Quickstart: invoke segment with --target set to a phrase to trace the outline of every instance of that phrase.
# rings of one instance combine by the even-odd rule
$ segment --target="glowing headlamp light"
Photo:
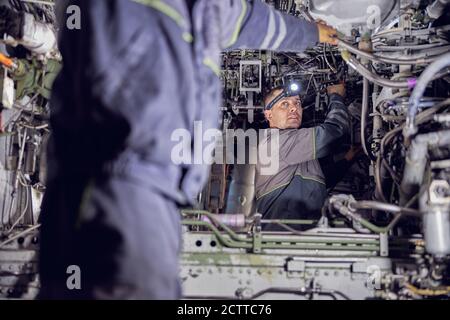
[[[274,105],[282,99],[288,97],[290,97],[299,95],[301,89],[299,84],[295,82],[289,82],[283,89],[283,91],[277,96],[267,105],[265,107],[266,110],[270,110]]]

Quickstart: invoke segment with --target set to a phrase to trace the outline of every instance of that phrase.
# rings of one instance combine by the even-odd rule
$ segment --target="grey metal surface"
[[[379,257],[378,253],[369,251],[357,253],[343,250],[338,252],[325,250],[297,250],[289,248],[290,243],[286,243],[286,249],[272,250],[263,250],[258,254],[251,253],[244,249],[224,248],[213,234],[186,232],[183,237],[183,252],[181,256],[181,269],[180,273],[185,298],[192,298],[275,299],[364,299],[376,297],[376,289],[380,289],[380,282],[383,275],[392,271],[392,263],[390,258]],[[284,234],[284,237],[293,241],[300,241],[302,237]],[[302,240],[310,240],[315,236],[309,236]],[[350,240],[355,238],[346,238]]]

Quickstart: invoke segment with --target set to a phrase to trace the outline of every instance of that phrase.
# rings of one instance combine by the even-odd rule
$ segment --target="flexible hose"
[[[363,51],[355,47],[343,40],[337,38],[338,46],[351,52],[359,56],[364,57],[371,60],[376,62],[400,65],[408,65],[423,64],[427,64],[433,61],[435,57],[424,58],[418,59],[396,59],[388,58],[377,56],[369,52]]]
[[[364,66],[347,51],[345,50],[341,52],[342,58],[353,68],[358,72],[365,78],[379,85],[386,87],[400,89],[412,88],[415,84],[415,78],[411,78],[407,80],[392,80],[386,79],[374,73]]]
[[[419,104],[429,82],[433,80],[438,73],[443,69],[450,66],[450,53],[448,53],[443,55],[427,67],[418,79],[416,83],[415,87],[410,97],[408,110],[406,122],[406,128],[405,135],[408,136],[415,134],[416,130],[415,118],[418,111]]]

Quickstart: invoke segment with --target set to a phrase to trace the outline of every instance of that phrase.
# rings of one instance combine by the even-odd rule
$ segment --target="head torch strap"
[[[288,96],[285,89],[283,89],[283,91],[277,96],[267,105],[265,109],[268,110],[269,110],[278,102],[282,99]]]

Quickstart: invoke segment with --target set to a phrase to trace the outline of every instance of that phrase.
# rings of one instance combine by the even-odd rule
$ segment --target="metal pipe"
[[[181,210],[181,215],[200,215],[208,217],[212,223],[205,221],[187,220],[183,220],[182,223],[184,225],[193,225],[204,226],[212,230],[215,234],[217,233],[221,234],[219,230],[216,226],[222,228],[231,239],[228,239],[231,241],[245,243],[249,243],[253,242],[253,239],[246,237],[241,237],[220,221],[216,219],[214,215],[207,211],[199,210]],[[279,243],[305,242],[310,243],[343,243],[376,244],[373,239],[345,240],[347,239],[340,240],[336,240],[328,239],[324,240],[316,239],[302,239],[299,241],[294,239],[284,238],[272,238],[268,239],[263,239],[262,242]]]
[[[261,222],[263,224],[276,224],[280,223],[285,224],[304,225],[312,225],[317,223],[317,220],[307,220],[287,219],[262,219]]]
[[[377,191],[381,196],[383,201],[386,201],[382,192],[381,180],[381,169],[380,171],[382,161],[380,160],[384,157],[385,147],[394,137],[404,129],[405,124],[401,124],[401,125],[390,131],[386,134],[381,141],[380,146],[380,152],[375,165],[375,178]],[[450,99],[446,99],[435,106],[424,111],[417,115],[416,120],[416,124],[420,124],[430,120],[433,115],[444,107],[450,106]],[[408,200],[403,201],[400,195],[400,204],[403,205]]]
[[[369,152],[366,144],[365,133],[367,118],[369,103],[369,81],[368,79],[364,77],[363,82],[362,106],[361,111],[361,122],[360,135],[361,143],[364,153],[370,158]]]
[[[374,115],[373,119],[372,134],[372,139],[375,146],[374,154],[376,158],[377,157],[379,153],[379,145],[381,141],[383,135],[382,133],[383,125],[383,121],[381,116],[379,115]],[[374,84],[374,88],[372,94],[372,112],[373,114],[377,114],[377,96],[379,95],[378,90],[379,86]]]
[[[243,228],[245,227],[247,222],[246,220],[246,216],[243,214],[212,214],[217,220],[226,225],[232,228]],[[204,216],[202,216],[201,221],[210,222],[208,223],[213,223],[208,217]]]
[[[434,2],[426,7],[426,11],[428,16],[432,19],[437,19],[444,13],[446,5],[450,4],[450,0],[435,0]]]
[[[338,195],[330,197],[330,203],[338,212],[356,222],[360,223],[364,227],[375,233],[384,234],[391,230],[402,216],[404,214],[418,215],[419,211],[411,209],[400,207],[386,203],[371,201],[355,201],[353,197],[348,195]],[[374,209],[388,211],[397,214],[388,226],[382,227],[377,226],[353,212],[356,209]],[[412,201],[407,204],[412,204]]]
[[[433,132],[416,136],[411,143],[409,148],[405,163],[405,167],[402,182],[400,188],[400,205],[405,203],[414,195],[418,192],[422,184],[424,176],[427,161],[428,149],[430,146],[437,147],[450,144],[450,130],[444,130],[446,131]]]
[[[450,53],[448,53],[443,55],[427,67],[418,79],[416,83],[415,87],[410,97],[405,129],[404,134],[407,138],[416,133],[417,130],[415,122],[415,118],[418,111],[420,100],[422,98],[428,84],[428,83],[434,79],[436,74],[444,68],[450,66]]]
[[[423,222],[424,232],[426,247],[427,252],[436,256],[440,257],[444,257],[450,253],[450,213],[448,212],[448,208],[441,208],[437,206],[429,206],[425,204],[424,206],[428,211],[423,217]]]
[[[376,201],[368,201],[364,200],[362,201],[358,201],[354,203],[351,203],[351,207],[355,209],[373,209],[377,210],[390,212],[395,214],[399,214],[401,213],[416,216],[420,215],[421,217],[420,211],[416,210],[387,203],[380,202]]]
[[[436,57],[423,58],[419,59],[396,59],[388,58],[377,56],[371,53],[363,51],[340,39],[337,39],[338,43],[338,46],[351,52],[359,56],[364,57],[371,60],[376,62],[400,65],[407,65],[426,64],[431,63]]]
[[[352,56],[350,54],[348,51],[342,51],[341,54],[342,58],[354,69],[358,72],[365,78],[379,85],[386,87],[400,89],[412,88],[415,84],[415,78],[411,78],[407,80],[402,80],[400,81],[396,80],[392,80],[386,79],[374,73],[368,69],[364,66]]]
[[[251,214],[253,207],[253,202],[255,191],[255,187],[254,183],[255,179],[255,165],[249,164],[236,164],[234,168],[232,181],[230,185],[228,196],[226,204],[226,214],[239,212],[242,213],[246,216],[249,216]]]
[[[372,240],[370,241],[344,240],[317,240],[303,239],[299,241],[296,241],[292,239],[285,239],[284,242],[289,243],[296,243],[294,244],[277,244],[283,241],[275,239],[266,240],[261,242],[261,249],[292,249],[315,250],[343,250],[343,249],[351,251],[365,251],[369,250],[378,251],[379,247],[377,242]],[[193,225],[206,227],[212,231],[222,245],[226,247],[233,248],[249,249],[253,248],[253,243],[249,242],[237,241],[226,238],[215,226],[207,222],[190,220],[185,220],[181,222],[184,225]],[[356,244],[356,246],[349,246],[346,244]],[[342,243],[342,246],[337,245]]]
[[[303,295],[310,295],[314,294],[330,296],[335,300],[338,300],[336,296],[339,295],[345,300],[352,300],[348,296],[341,292],[337,290],[327,290],[321,289],[303,288],[299,289],[293,288],[278,288],[272,287],[274,288],[268,288],[260,291],[248,298],[249,300],[253,300],[258,298],[268,293],[290,294]]]

